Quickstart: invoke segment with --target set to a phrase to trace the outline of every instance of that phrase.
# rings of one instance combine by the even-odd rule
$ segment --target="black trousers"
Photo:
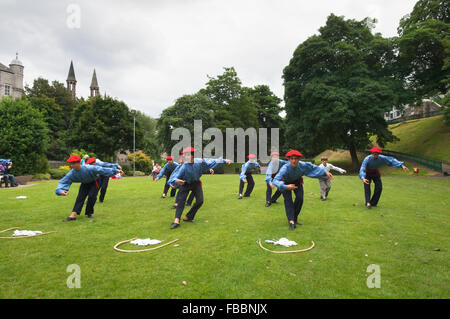
[[[105,197],[109,182],[109,179],[111,179],[107,176],[100,176],[99,179],[100,192],[99,201],[102,202],[103,202]]]
[[[303,185],[298,182],[290,182],[284,184],[295,184],[298,188],[291,191],[287,190],[282,193],[283,194],[286,214],[288,221],[292,221],[297,222],[303,203],[304,194]],[[295,201],[293,200],[292,193],[294,193],[296,197],[295,196]]]
[[[276,200],[280,197],[282,193],[277,188],[274,195],[272,197],[272,188],[271,188],[269,183],[265,183],[267,184],[266,195],[266,202],[270,202],[272,203],[276,202]]]
[[[172,189],[168,183],[168,181],[169,177],[168,179],[167,177],[166,182],[164,186],[163,194],[167,194],[167,193],[170,187],[170,197],[174,197],[176,193],[177,190],[173,188]]]
[[[370,203],[372,207],[373,206],[377,206],[379,200],[382,192],[382,182],[380,177],[375,173],[370,173],[366,172],[366,179],[370,180],[369,181],[369,184],[364,184],[365,200],[365,204]],[[375,186],[374,191],[372,198],[371,197],[371,182],[373,181]]]
[[[186,183],[180,187],[179,194],[179,199],[175,214],[175,218],[181,218],[182,213],[184,209],[187,196],[190,190],[194,194],[196,201],[189,211],[186,215],[186,217],[193,220],[198,210],[203,204],[203,193],[201,181],[197,181],[192,183]]]
[[[186,202],[189,207],[192,203],[194,198],[194,194],[191,190],[190,193],[187,199],[187,202]],[[179,190],[176,196],[175,203],[179,203],[180,195],[181,192]]]
[[[247,179],[246,177],[248,183],[244,196],[250,196],[255,184],[251,173],[246,173],[247,177]],[[240,179],[239,190],[239,194],[242,194],[244,187],[245,183],[241,180]]]
[[[80,216],[86,197],[88,197],[85,213],[86,215],[90,215],[94,213],[94,206],[96,202],[97,198],[98,190],[99,189],[98,180],[88,183],[81,183],[76,201],[72,211],[78,213],[76,214]]]

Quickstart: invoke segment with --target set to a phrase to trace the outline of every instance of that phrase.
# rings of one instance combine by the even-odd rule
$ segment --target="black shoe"
[[[250,197],[250,195],[245,195],[242,197]]]
[[[176,209],[177,207],[178,206],[174,205],[170,208],[172,209]]]
[[[77,219],[74,217],[68,217],[63,220],[64,221],[72,221]]]
[[[171,223],[173,224],[170,226],[170,229],[174,229],[180,226],[180,224],[175,223]]]
[[[94,218],[92,214],[88,214],[87,216],[86,214],[87,218],[92,218],[90,219]]]
[[[269,207],[271,204],[271,202],[266,202],[265,207]]]
[[[243,198],[241,194],[240,196],[239,194],[238,199],[242,199]]]
[[[290,230],[294,230],[296,228],[295,224],[290,224],[289,228]]]
[[[295,225],[297,225],[301,226],[303,224],[301,223],[297,221],[296,220]]]
[[[99,200],[99,203],[103,203],[103,200]]]

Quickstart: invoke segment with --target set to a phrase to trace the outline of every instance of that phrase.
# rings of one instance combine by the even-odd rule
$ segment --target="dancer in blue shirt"
[[[86,198],[87,196],[88,198],[85,215],[89,218],[93,217],[95,203],[97,198],[98,188],[99,186],[97,180],[99,175],[107,176],[111,176],[117,173],[123,174],[122,170],[115,168],[106,168],[95,165],[87,165],[81,166],[81,158],[77,155],[71,155],[67,161],[72,168],[67,175],[60,180],[55,191],[56,195],[61,196],[67,196],[70,187],[72,183],[81,183],[76,201],[73,209],[71,215],[63,221],[71,221],[76,220],[76,216],[80,214]]]
[[[98,190],[100,194],[99,198],[99,202],[103,204],[106,193],[108,187],[110,176],[104,176],[100,175],[97,181],[99,186]],[[113,163],[104,162],[94,157],[90,157],[86,162],[86,164],[93,165],[97,165],[102,167],[111,168],[121,169],[121,166],[117,163],[113,164]]]
[[[173,161],[173,157],[171,156],[167,156],[166,160],[168,161],[166,163],[156,178],[155,181],[156,182],[164,176],[166,177],[166,182],[164,186],[163,194],[162,194],[161,198],[166,198],[166,195],[170,187],[169,181],[170,177],[174,171],[180,164],[177,163]],[[176,189],[172,188],[171,187],[170,197],[174,197],[176,192]]]
[[[403,162],[400,162],[393,157],[381,155],[382,151],[379,147],[375,147],[370,150],[371,154],[366,157],[363,161],[360,170],[359,174],[359,178],[363,181],[364,185],[365,197],[366,208],[371,210],[371,207],[376,207],[380,198],[382,192],[382,188],[381,175],[378,168],[384,165],[395,167],[402,167],[406,173],[408,169]],[[373,179],[375,187],[374,192],[371,199],[371,193],[370,184]]]
[[[291,150],[286,155],[290,163],[283,166],[275,177],[272,182],[283,194],[286,214],[289,224],[290,230],[294,230],[297,225],[302,225],[297,221],[302,207],[304,190],[303,192],[303,175],[314,178],[326,175],[331,179],[333,178],[332,174],[317,166],[311,163],[299,161],[302,154],[295,150]],[[292,191],[297,195],[294,202],[292,198]]]
[[[272,183],[273,178],[274,178],[281,168],[281,167],[290,162],[283,160],[279,159],[279,152],[273,152],[269,155],[271,155],[271,160],[269,164],[266,172],[266,176],[265,180],[267,185],[266,194],[266,202],[265,206],[268,207],[273,203],[276,203],[277,199],[281,196],[281,192],[277,189],[272,197],[272,189],[276,188]]]
[[[250,197],[250,195],[253,189],[255,184],[252,175],[252,169],[261,167],[260,166],[256,160],[256,155],[254,154],[249,154],[248,157],[249,161],[248,161],[242,165],[241,170],[240,176],[239,193],[238,199],[242,199],[244,197]],[[244,185],[248,182],[247,188],[245,192],[244,196],[242,196],[242,191],[243,193]]]
[[[173,178],[180,187],[179,199],[175,214],[175,219],[170,228],[174,229],[180,226],[180,219],[185,206],[185,202],[189,191],[193,191],[196,201],[184,218],[183,220],[187,222],[192,222],[198,210],[203,205],[203,193],[202,184],[200,180],[203,171],[216,168],[226,162],[229,166],[230,162],[229,160],[219,159],[208,159],[194,158],[195,148],[190,147],[183,150],[184,163]]]

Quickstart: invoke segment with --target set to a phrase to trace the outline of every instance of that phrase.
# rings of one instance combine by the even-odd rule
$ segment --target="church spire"
[[[76,96],[76,85],[77,81],[76,81],[74,69],[73,65],[73,61],[71,61],[70,67],[68,75],[66,82],[67,84],[67,88],[72,94],[73,98],[77,97]]]
[[[99,87],[97,79],[95,67],[94,70],[90,87],[91,95],[91,97],[93,97],[101,94],[99,92]]]

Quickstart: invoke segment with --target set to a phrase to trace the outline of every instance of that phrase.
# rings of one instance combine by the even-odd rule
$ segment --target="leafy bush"
[[[137,151],[135,157],[136,162],[135,163],[135,169],[143,172],[147,175],[151,173],[153,167],[152,162],[150,156],[146,155],[145,153],[141,151]],[[133,162],[133,153],[131,153],[127,155],[127,159],[132,162]]]
[[[37,163],[41,161],[42,157],[45,153],[49,141],[47,125],[43,119],[43,115],[28,102],[24,99],[14,99],[7,96],[0,99],[0,112],[1,116],[0,133],[1,138],[0,149],[1,157],[5,159],[11,159],[13,163],[11,174],[16,175],[30,175],[35,173]]]
[[[133,172],[133,170],[132,166],[131,166],[127,164],[120,164],[122,168],[122,171],[126,174],[124,175],[131,176]]]
[[[95,153],[91,152],[87,152],[87,151],[83,149],[77,150],[79,149],[74,149],[71,151],[71,155],[77,155],[81,157],[82,159],[84,155],[89,155],[89,157],[97,157]]]
[[[145,176],[148,174],[143,173],[145,172],[139,171],[135,171],[135,176]]]
[[[64,166],[60,166],[59,169],[62,170],[68,170],[66,171],[70,170],[70,166],[66,165]]]
[[[42,154],[40,160],[35,163],[35,165],[34,172],[37,174],[41,173],[42,174],[48,173],[50,168],[49,162],[46,156],[47,155]]]
[[[48,173],[43,173],[45,174],[40,173],[39,174],[35,174],[32,179],[35,180],[49,180],[51,177],[52,176]]]
[[[60,179],[64,177],[70,170],[62,169],[50,169],[50,174],[52,179]]]

